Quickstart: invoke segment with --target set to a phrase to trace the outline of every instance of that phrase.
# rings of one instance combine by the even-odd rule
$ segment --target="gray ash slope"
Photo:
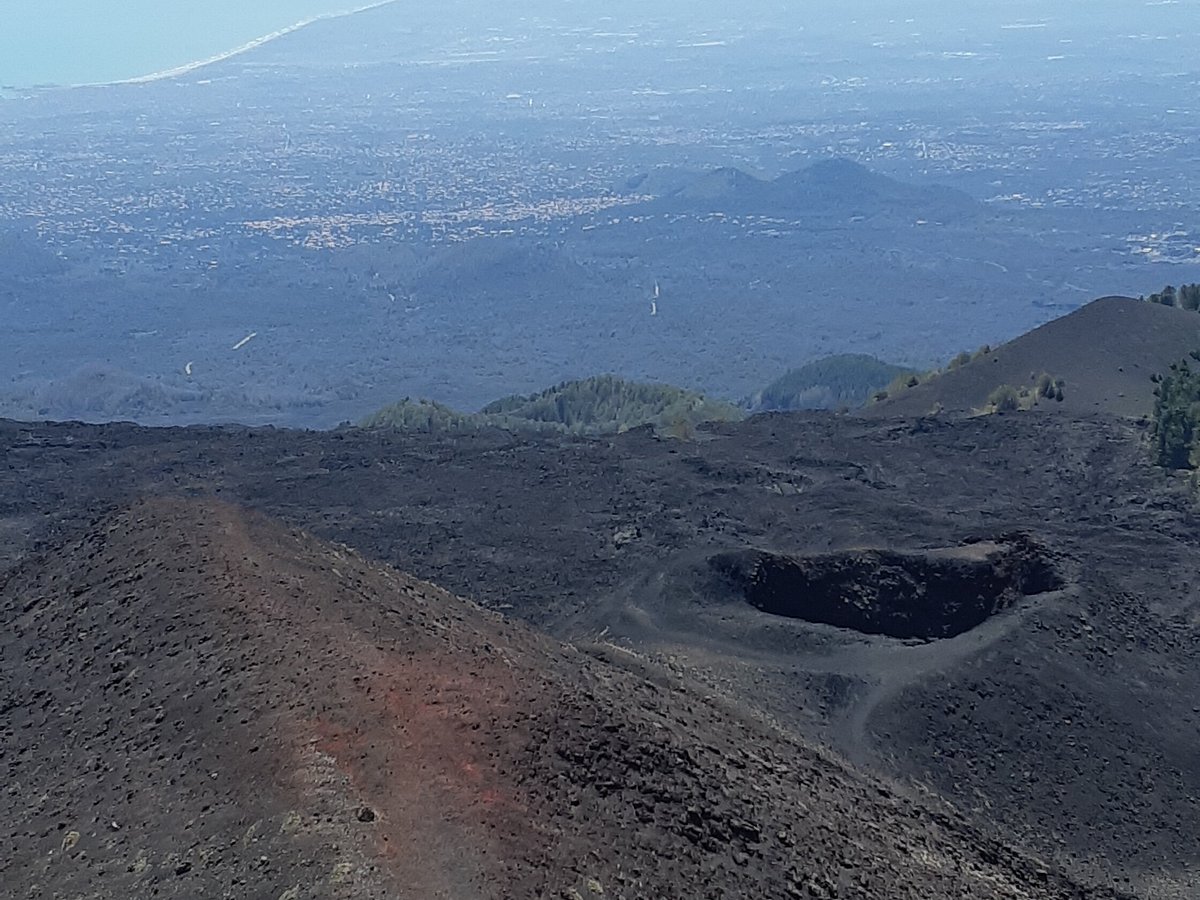
[[[643,663],[633,664],[651,679],[629,672],[614,649],[592,657],[359,556],[219,502],[159,498],[98,520],[83,536],[9,571],[0,592],[7,627],[2,641],[0,761],[8,786],[0,795],[1,875],[8,890],[45,897],[512,897],[716,897],[1107,898],[1117,894],[1082,887],[975,829],[949,808],[853,771],[826,754],[708,700],[699,690]]]
[[[937,408],[948,413],[969,413],[987,406],[990,392],[1003,385],[1031,389],[1042,372],[1064,381],[1062,402],[1042,401],[1041,408],[1083,415],[1105,412],[1125,416],[1150,416],[1154,404],[1152,376],[1163,372],[1200,346],[1200,316],[1196,312],[1122,297],[1103,297],[991,350],[960,367],[863,409],[866,416],[924,415]]]
[[[1186,488],[1148,465],[1138,424],[1106,417],[997,416],[958,420],[861,420],[816,414],[762,416],[700,435],[696,443],[661,441],[640,431],[609,440],[532,439],[499,433],[435,437],[363,432],[315,433],[236,429],[143,429],[126,425],[0,425],[6,466],[0,469],[0,532],[9,565],[55,534],[79,530],[97,512],[141,494],[217,495],[252,506],[570,638],[609,641],[657,658],[749,710],[764,712],[795,733],[828,743],[860,764],[929,786],[968,812],[983,831],[1018,843],[1092,883],[1125,885],[1142,897],[1187,897],[1195,893],[1200,786],[1194,751],[1200,618],[1196,515]],[[800,558],[859,549],[922,554],[1022,534],[1047,550],[1063,587],[1007,602],[982,624],[950,639],[915,643],[777,616],[755,609],[712,569],[713,555],[751,550]]]

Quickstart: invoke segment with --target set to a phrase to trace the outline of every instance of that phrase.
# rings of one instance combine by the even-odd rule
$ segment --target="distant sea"
[[[312,17],[346,11],[369,4],[370,0],[147,0],[0,0],[0,88],[100,83],[140,77],[207,59]]]

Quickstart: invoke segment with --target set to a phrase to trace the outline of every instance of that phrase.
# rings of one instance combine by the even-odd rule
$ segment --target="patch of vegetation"
[[[1031,384],[1027,387],[1019,387],[1008,384],[999,385],[989,394],[985,406],[980,412],[987,414],[1001,412],[1030,410],[1044,400],[1052,400],[1058,402],[1063,401],[1065,381],[1060,378],[1055,378],[1048,373],[1043,372],[1039,374],[1032,374],[1030,380]]]
[[[489,404],[477,413],[462,413],[431,401],[408,399],[384,408],[361,422],[363,427],[379,428],[384,427],[412,431],[467,431],[493,427],[516,431],[548,431],[571,434],[612,434],[648,424],[663,434],[683,438],[691,437],[698,424],[711,421],[738,421],[745,417],[744,411],[731,404],[671,386],[630,382],[606,374],[579,381],[565,382],[540,393],[507,397]]]
[[[423,399],[404,398],[379,410],[362,421],[361,426],[367,428],[392,428],[405,431],[428,433],[478,430],[493,425],[485,417],[478,414],[462,413],[437,402]]]
[[[1180,308],[1193,311],[1200,311],[1200,284],[1185,284],[1176,289],[1173,285],[1168,285],[1161,291],[1139,299],[1153,303]]]
[[[1194,370],[1186,359],[1171,366],[1167,373],[1155,376],[1155,402],[1151,435],[1153,453],[1157,464],[1171,469],[1195,469],[1200,467],[1200,371]],[[1193,361],[1200,361],[1200,353],[1193,351],[1189,358]]]
[[[972,361],[972,354],[966,351],[962,351],[950,360],[947,365],[947,369],[952,371],[961,368]]]
[[[891,397],[896,397],[908,390],[933,379],[942,373],[940,369],[933,369],[925,372],[906,371],[898,375],[883,389],[874,393],[871,398],[870,403],[880,402]]]
[[[1012,385],[1005,384],[997,387],[988,395],[986,408],[992,412],[998,412],[1015,411],[1021,408],[1022,395],[1020,391]]]
[[[914,370],[882,361],[875,357],[862,354],[843,354],[823,358],[791,370],[773,382],[751,400],[749,404],[754,411],[785,411],[790,410],[856,408],[865,405],[871,396],[898,377],[915,374]]]
[[[1050,399],[1060,402],[1065,398],[1063,390],[1065,383],[1064,379],[1052,377],[1049,373],[1044,372],[1032,379],[1034,383],[1034,395],[1036,399]]]

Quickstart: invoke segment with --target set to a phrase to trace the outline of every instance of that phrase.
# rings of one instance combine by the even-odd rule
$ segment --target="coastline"
[[[376,0],[345,11],[322,14],[310,17],[212,56],[178,66],[144,75],[110,81],[81,83],[58,86],[58,89],[94,88],[152,83],[185,75],[250,52],[269,43],[320,22],[354,15],[393,4],[398,0]],[[16,90],[32,93],[37,92],[38,88]]]

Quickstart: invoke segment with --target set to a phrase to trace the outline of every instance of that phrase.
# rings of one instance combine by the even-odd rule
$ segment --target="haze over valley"
[[[409,395],[475,408],[499,396],[604,372],[668,382],[738,401],[793,366],[831,354],[860,351],[919,368],[941,363],[960,350],[1008,338],[1103,293],[1144,293],[1186,278],[1200,258],[1192,211],[1196,78],[1177,62],[1196,24],[1181,6],[1112,6],[1086,23],[1017,6],[976,16],[919,3],[886,18],[854,6],[818,15],[760,2],[730,14],[715,7],[557,5],[415,10],[402,3],[316,24],[185,76],[135,86],[30,92],[1,104],[0,210],[7,228],[0,300],[10,327],[0,374],[0,407],[11,415],[331,425]],[[728,168],[765,180],[841,159],[918,189],[904,191],[845,164],[817,168],[808,191],[706,174]]]

